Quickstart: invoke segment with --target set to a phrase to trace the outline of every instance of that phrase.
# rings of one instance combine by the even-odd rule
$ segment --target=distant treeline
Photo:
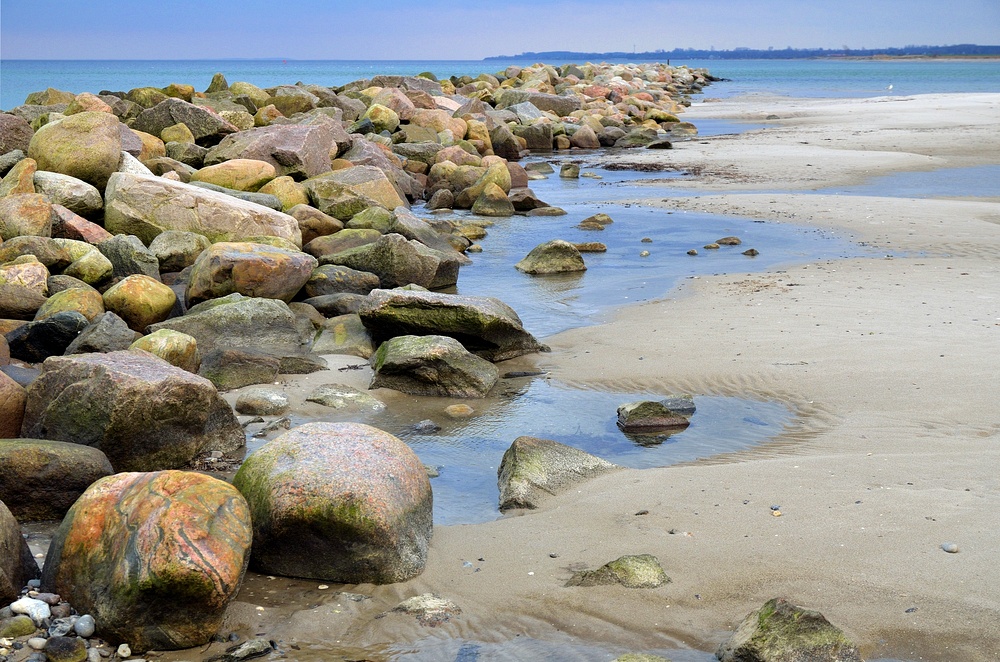
[[[837,49],[776,49],[772,48],[764,49],[737,48],[732,50],[696,49],[690,48],[641,52],[617,52],[591,53],[567,51],[526,52],[513,56],[495,56],[484,58],[484,61],[514,59],[531,59],[539,61],[564,60],[613,60],[658,61],[674,58],[683,59],[779,59],[888,57],[915,57],[1000,56],[1000,45],[959,44],[944,46],[907,46],[898,48],[858,49],[847,48]]]

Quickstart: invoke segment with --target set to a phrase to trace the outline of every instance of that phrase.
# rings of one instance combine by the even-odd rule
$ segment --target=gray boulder
[[[393,233],[386,235],[380,235],[374,242],[320,257],[320,264],[325,265],[329,264],[343,266],[360,271],[371,273],[377,276],[383,288],[401,287],[412,283],[428,289],[434,285],[442,260],[428,250],[420,242],[409,240],[398,234]]]
[[[137,337],[137,333],[131,329],[125,321],[113,312],[108,311],[99,315],[69,344],[64,353],[67,355],[98,352],[103,353],[128,350]]]
[[[307,297],[311,297],[339,293],[349,293],[366,295],[380,286],[380,279],[374,274],[340,265],[326,264],[314,269],[309,279],[305,284],[303,290]]]
[[[33,133],[30,123],[21,117],[8,113],[0,113],[0,154],[6,154],[17,149],[26,153]]]
[[[199,144],[214,144],[227,135],[236,132],[237,128],[209,109],[175,98],[168,98],[152,107],[142,111],[135,120],[132,126],[133,129],[157,136],[166,128],[181,123],[188,127]]]
[[[159,261],[154,253],[147,248],[139,238],[133,235],[118,234],[97,244],[97,249],[111,262],[113,269],[112,277],[118,279],[137,274],[148,276],[159,281],[160,275]]]
[[[535,275],[553,274],[585,271],[587,267],[579,251],[573,244],[559,239],[546,242],[537,246],[531,250],[525,258],[515,264],[515,268],[524,273]]]
[[[557,494],[571,486],[620,467],[576,448],[550,440],[527,436],[517,438],[504,454],[498,470],[498,485],[500,492],[499,509],[503,511],[516,508],[535,510],[546,496]]]
[[[83,217],[90,217],[99,212],[103,207],[103,201],[100,191],[94,186],[80,179],[59,173],[43,171],[35,171],[33,181],[36,192],[46,196],[51,203],[58,204]]]
[[[289,175],[297,179],[306,179],[330,171],[332,158],[336,157],[339,141],[349,143],[350,139],[339,123],[332,121],[309,125],[274,125],[242,131],[228,136],[206,154],[204,164],[211,165],[234,159],[254,159],[267,162],[275,166],[278,176]]]
[[[211,246],[211,241],[206,237],[198,233],[183,231],[170,230],[157,235],[149,245],[149,250],[158,259],[159,269],[162,273],[178,272],[189,266],[193,265],[198,256],[205,250]]]
[[[689,417],[694,413],[694,406],[693,399],[689,396],[678,396],[662,401],[638,401],[621,405],[617,410],[618,418],[618,426],[625,432],[657,431],[682,428],[687,427],[690,423]]]
[[[29,386],[22,436],[65,441],[94,447],[104,451],[117,471],[146,471],[183,466],[199,453],[208,450],[232,451],[245,445],[244,433],[229,406],[209,381],[194,375],[147,353],[123,351],[104,354],[86,354],[50,358],[43,364],[41,375]]]
[[[455,339],[445,336],[419,336],[405,335],[392,338],[383,343],[371,358],[374,374],[369,388],[388,388],[410,394],[464,398],[481,398],[486,396],[499,379],[499,371],[492,363],[469,352]]]
[[[722,662],[743,662],[749,660],[764,662],[861,662],[862,658],[855,646],[840,629],[834,626],[819,612],[796,606],[781,597],[767,602],[759,609],[747,615],[732,636],[719,647],[716,656]]]
[[[421,291],[380,289],[372,291],[358,313],[377,343],[399,335],[447,335],[459,341],[471,352],[490,361],[500,361],[548,349],[524,329],[515,311],[497,298],[453,295]]]
[[[209,380],[220,390],[229,390],[254,385],[272,383],[277,377],[280,367],[280,361],[278,357],[258,351],[227,348],[216,348],[202,356],[198,374]]]
[[[49,317],[20,326],[6,334],[6,338],[11,357],[30,363],[40,363],[49,357],[62,355],[71,343],[89,324],[87,318],[79,312],[70,311],[56,313]]]
[[[510,108],[527,101],[539,110],[552,112],[560,117],[567,117],[573,112],[581,109],[582,105],[580,98],[574,95],[570,96],[555,95],[521,89],[508,88],[501,91],[496,98],[496,108],[501,109]]]
[[[375,352],[370,335],[357,314],[346,314],[327,320],[313,345],[313,351],[322,354],[339,354],[357,356],[367,359]]]
[[[386,432],[358,423],[309,423],[285,433],[248,457],[232,481],[249,503],[253,524],[251,567],[260,572],[353,584],[366,583],[383,584],[404,581],[422,573],[432,532],[432,494],[429,480],[421,461],[406,444]]]

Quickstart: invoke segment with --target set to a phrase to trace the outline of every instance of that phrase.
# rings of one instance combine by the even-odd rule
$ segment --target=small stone
[[[93,616],[86,614],[77,619],[74,625],[74,629],[77,635],[84,638],[89,638],[94,634],[96,625]]]
[[[445,412],[450,418],[457,419],[469,418],[474,415],[475,411],[472,407],[466,404],[454,404],[445,408]]]
[[[41,626],[44,620],[51,616],[50,606],[43,601],[27,597],[23,597],[10,605],[11,611],[16,614],[23,614],[29,616],[37,626]]]
[[[119,657],[123,658],[127,658],[131,656],[132,652],[130,646],[124,643],[118,646],[116,653]]]
[[[27,645],[34,650],[43,650],[47,642],[47,639],[42,637],[32,637],[27,640]]]
[[[281,415],[287,412],[289,408],[289,399],[286,394],[274,388],[266,387],[251,387],[242,392],[236,400],[235,409],[239,414],[264,416]]]
[[[413,425],[412,430],[419,434],[426,434],[438,432],[443,428],[430,419],[425,419]]]
[[[20,614],[7,619],[0,620],[0,638],[15,638],[30,635],[35,632],[36,628],[31,618],[26,615]]]
[[[707,250],[715,250],[720,248],[719,244],[715,243],[709,243],[711,244],[706,244],[703,248]]]
[[[687,251],[687,255],[693,256],[697,256],[698,254],[697,250],[695,249],[691,249]]]
[[[264,639],[252,639],[241,644],[233,650],[229,652],[227,658],[235,661],[251,659],[269,654],[273,650],[269,641]]]
[[[645,258],[643,257],[648,257],[650,256],[650,252],[648,250],[644,250],[640,252],[639,256]]]
[[[742,252],[743,255],[751,257],[754,257],[759,255],[759,251],[757,249],[751,248],[747,250]]]
[[[956,554],[960,552],[959,546],[955,543],[951,542],[947,542],[940,545],[941,549],[946,552],[952,554]]]
[[[651,243],[653,242],[652,238],[648,237],[644,237],[640,240],[642,244],[643,243]]]
[[[739,245],[743,242],[737,237],[733,236],[729,236],[718,239],[715,243],[719,245],[734,246]]]

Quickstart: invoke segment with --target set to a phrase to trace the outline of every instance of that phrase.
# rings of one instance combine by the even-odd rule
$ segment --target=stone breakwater
[[[497,298],[445,294],[480,247],[492,217],[565,213],[536,198],[528,182],[545,174],[517,164],[524,155],[560,150],[670,146],[669,138],[697,131],[677,116],[711,78],[706,71],[660,65],[517,66],[472,78],[379,76],[336,88],[299,84],[264,89],[217,74],[204,93],[183,84],[92,94],[45,89],[0,117],[0,463],[0,602],[9,603],[32,587],[16,609],[0,609],[0,657],[56,659],[93,659],[88,636],[142,649],[191,647],[210,641],[247,568],[353,583],[397,581],[421,573],[431,532],[431,492],[423,468],[402,441],[359,424],[292,430],[261,450],[233,486],[185,469],[227,456],[239,463],[245,444],[244,428],[218,391],[273,382],[277,375],[327,370],[322,354],[348,354],[372,360],[373,385],[419,395],[484,398],[498,381],[496,362],[547,349],[524,328],[516,312]],[[64,518],[42,575],[19,533],[19,522]],[[560,242],[557,255],[539,250],[528,274],[584,269],[576,246]],[[286,538],[306,532],[313,549],[367,550],[354,562],[344,555],[318,566],[316,554],[293,555]],[[281,415],[281,394],[263,390],[236,403],[242,415]],[[473,220],[417,215],[414,209],[471,209]],[[334,457],[339,472],[309,472]],[[45,492],[24,488],[44,481]]]

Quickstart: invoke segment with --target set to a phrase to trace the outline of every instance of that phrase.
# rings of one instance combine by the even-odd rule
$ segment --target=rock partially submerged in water
[[[251,566],[261,572],[347,583],[393,583],[412,578],[423,571],[432,530],[432,495],[429,479],[419,459],[407,445],[394,436],[370,426],[354,423],[311,423],[293,429],[270,442],[248,457],[232,481],[250,504],[254,533]]]
[[[251,539],[251,518],[246,502],[235,488],[223,481],[195,472],[166,471],[149,473],[123,473],[104,478],[90,487],[71,508],[52,540],[42,579],[43,588],[57,593],[96,620],[97,634],[115,644],[126,642],[134,650],[191,648],[208,642],[219,630],[226,607],[239,590],[248,561]]]
[[[498,472],[498,485],[500,492],[499,509],[503,511],[516,508],[535,509],[547,495],[553,495],[575,484],[620,467],[581,450],[550,440],[526,436],[517,438],[504,454]]]
[[[619,428],[626,432],[652,432],[682,429],[690,424],[690,416],[696,411],[692,396],[675,396],[661,401],[639,401],[625,404],[620,406],[617,411]]]
[[[585,271],[587,268],[579,251],[575,245],[566,241],[557,239],[546,242],[537,246],[530,251],[527,256],[516,264],[515,268],[524,273],[535,275],[553,274]]]
[[[407,290],[379,290],[371,291],[358,313],[377,343],[399,335],[445,335],[456,339],[469,351],[490,361],[496,362],[548,349],[524,329],[515,311],[500,300],[492,297],[476,297]]]
[[[370,359],[374,370],[370,388],[388,388],[410,394],[465,398],[484,398],[499,379],[499,371],[492,363],[469,352],[456,340],[450,337],[433,335],[421,336],[405,335],[392,338],[384,342]]]
[[[721,662],[742,662],[749,660],[764,662],[863,662],[855,646],[840,629],[832,625],[820,612],[796,606],[781,597],[769,601],[759,609],[748,614],[732,636],[718,648],[716,655]]]
[[[29,387],[22,432],[24,436],[65,441],[96,447],[104,452],[118,471],[155,470],[183,466],[199,453],[208,450],[230,451],[242,447],[245,441],[244,433],[230,407],[210,382],[146,353],[122,351],[105,354],[86,354],[50,358],[42,365],[42,373]]]

